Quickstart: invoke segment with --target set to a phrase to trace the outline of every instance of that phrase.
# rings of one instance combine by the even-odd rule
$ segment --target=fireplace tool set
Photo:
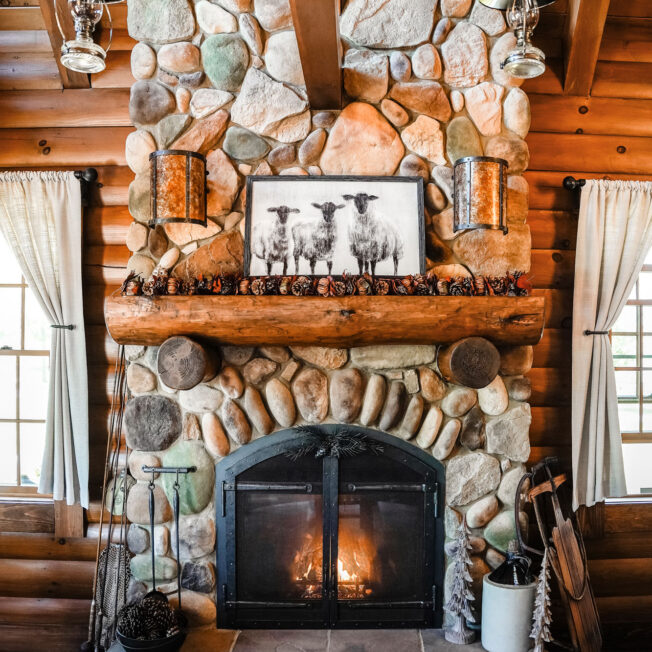
[[[125,602],[127,590],[131,574],[126,544],[126,518],[125,511],[128,491],[127,464],[125,460],[124,468],[120,472],[120,452],[122,444],[122,422],[127,396],[125,365],[125,347],[120,345],[116,360],[107,446],[106,452],[96,562],[93,585],[93,591],[89,621],[89,638],[80,648],[85,652],[101,652],[109,646],[114,637],[116,614]],[[116,538],[114,530],[114,515],[119,510],[119,527]],[[108,524],[105,532],[105,511],[109,507]],[[101,550],[102,540],[106,538],[106,546]]]
[[[151,473],[151,479],[148,486],[149,491],[150,544],[152,571],[152,589],[138,602],[124,606],[118,615],[116,636],[127,652],[138,650],[150,650],[160,652],[174,652],[180,648],[186,637],[186,619],[181,609],[180,558],[179,524],[180,516],[179,476],[195,472],[197,467],[152,467],[144,465],[142,469],[144,473]],[[177,578],[177,595],[178,607],[175,611],[170,605],[166,594],[156,588],[155,524],[155,476],[160,473],[168,473],[177,474],[173,486],[173,509],[175,525],[175,531]]]

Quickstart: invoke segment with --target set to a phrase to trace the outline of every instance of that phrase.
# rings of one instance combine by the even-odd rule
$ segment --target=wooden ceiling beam
[[[342,74],[341,63],[342,51],[339,34],[340,0],[290,0],[290,3],[303,71],[309,103],[312,109],[340,109],[342,104]]]
[[[610,0],[569,0],[567,17],[564,37],[565,51],[565,72],[564,93],[568,95],[588,96],[590,94],[606,19],[609,8]]]
[[[64,89],[77,88],[90,88],[89,74],[81,73],[70,70],[61,64],[61,46],[63,41],[57,23],[55,12],[56,7],[64,34],[72,36],[74,32],[74,27],[67,0],[40,0],[40,8],[52,48],[54,57]]]

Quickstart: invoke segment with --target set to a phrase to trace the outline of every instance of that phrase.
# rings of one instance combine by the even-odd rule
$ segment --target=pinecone
[[[119,611],[117,621],[117,628],[120,634],[130,638],[137,639],[142,635],[142,626],[143,616],[141,603],[134,603],[125,606]]]
[[[236,279],[233,277],[227,276],[220,277],[221,285],[220,295],[232,295],[236,294],[237,287],[238,285]]]
[[[142,290],[143,295],[148,296],[153,296],[154,292],[154,280],[152,279],[148,279],[147,281],[143,283]]]
[[[341,297],[346,295],[347,285],[342,281],[333,281],[333,296]]]
[[[142,283],[137,279],[131,279],[126,282],[124,288],[123,294],[136,296],[140,294],[142,287]]]
[[[331,277],[322,277],[318,282],[317,289],[317,293],[321,296],[326,296],[324,297],[332,296],[333,292],[332,281]]]
[[[392,282],[392,286],[394,291],[394,294],[402,296],[408,296],[408,289],[401,281],[397,279]]]
[[[309,294],[312,288],[312,284],[309,278],[305,276],[299,276],[292,285],[292,294],[295,296],[305,296]]]
[[[463,294],[466,296],[472,296],[474,293],[474,285],[472,277],[464,277],[461,283],[463,290]]]
[[[430,293],[430,289],[427,284],[428,283],[422,282],[418,282],[414,288],[414,294],[420,296],[428,296]]]
[[[283,277],[279,284],[279,295],[285,295],[292,294],[292,290],[293,278],[289,277]]]
[[[373,289],[372,282],[366,276],[362,276],[357,279],[356,284],[357,293],[361,296],[365,296],[373,294]]]
[[[250,287],[251,283],[250,279],[241,279],[238,285],[238,293],[242,295],[246,295],[250,293]]]
[[[464,295],[464,291],[462,283],[462,279],[458,277],[451,279],[449,286],[449,295],[454,296],[460,296]]]
[[[252,294],[259,296],[264,293],[264,280],[261,278],[256,278],[251,281],[250,289]]]
[[[450,283],[448,279],[439,279],[437,282],[437,293],[442,296],[447,296],[449,293],[449,285]]]
[[[181,283],[180,279],[173,277],[169,277],[167,283],[167,295],[177,295],[179,291]]]
[[[158,274],[156,269],[153,275],[153,295],[159,296],[167,294],[167,288],[168,274],[166,270],[162,270],[158,269]]]
[[[500,277],[488,277],[486,280],[491,289],[493,294],[503,296],[507,293],[508,286],[507,279]]]
[[[278,277],[266,277],[264,283],[264,294],[269,295],[277,295],[279,287],[279,281]]]
[[[486,294],[486,287],[485,278],[481,276],[473,278],[474,291],[475,295],[482,296]]]
[[[384,279],[377,279],[374,284],[374,291],[376,295],[383,296],[388,295],[390,291],[390,285],[388,281]]]
[[[182,294],[187,295],[196,295],[196,280],[188,280],[183,283],[183,289]]]

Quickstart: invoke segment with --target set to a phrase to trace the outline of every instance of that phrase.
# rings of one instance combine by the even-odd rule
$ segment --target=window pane
[[[627,488],[628,493],[633,494],[652,494],[652,444],[648,443],[642,443],[640,444],[623,444],[623,455]]]
[[[639,290],[639,299],[652,299],[652,272],[641,272],[639,276],[639,282],[638,280]]]
[[[619,316],[613,327],[613,332],[637,332],[637,323],[636,306],[630,306],[626,305]]]
[[[614,364],[616,367],[625,366],[637,366],[637,359],[636,355],[637,351],[637,336],[620,336],[614,335],[612,338],[612,349],[614,360]]]
[[[16,473],[17,463],[16,438],[16,423],[0,423],[0,450],[2,450],[0,457],[0,484],[5,485],[17,485]]]
[[[644,359],[643,362],[643,366],[652,366],[652,336],[644,336],[642,339],[643,355]]]
[[[637,281],[637,284],[636,282],[632,288],[632,289],[628,298],[628,302],[629,301],[635,300],[639,298],[639,293],[638,295],[639,289],[639,285]]]
[[[2,272],[0,275],[0,284],[17,284],[22,282],[22,275],[14,255],[10,249],[3,235],[0,232],[0,260],[2,260]]]
[[[25,341],[24,348],[30,350],[50,350],[51,329],[42,309],[31,290],[27,289],[25,295]]]
[[[0,418],[7,419],[11,419],[16,418],[16,357],[12,355],[3,356],[0,356]]]
[[[652,403],[643,403],[643,432],[652,433]]]
[[[638,393],[637,390],[637,372],[633,371],[615,371],[617,394],[619,398],[637,398]]]
[[[45,442],[45,423],[21,423],[20,428],[20,452],[21,474],[21,485],[38,485],[40,474],[42,458]]]
[[[20,361],[20,419],[45,419],[47,411],[49,370],[49,358],[45,356],[21,356]]]
[[[8,348],[19,349],[21,345],[20,331],[21,325],[21,288],[0,288],[0,306],[2,306],[2,318],[0,321],[0,348],[4,349]]]
[[[641,307],[642,309],[642,319],[641,328],[643,332],[652,332],[652,306],[646,305]]]
[[[644,262],[645,265],[652,265],[652,249],[651,247],[648,251],[645,259]]]
[[[618,409],[619,423],[621,432],[638,433],[639,431],[639,403],[618,403]]]

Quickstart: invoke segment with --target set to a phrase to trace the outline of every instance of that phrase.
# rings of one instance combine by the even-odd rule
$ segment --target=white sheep
[[[403,241],[396,228],[380,216],[374,214],[373,210],[368,203],[379,198],[377,196],[364,193],[359,193],[355,195],[343,195],[344,199],[354,203],[352,218],[349,224],[348,233],[350,253],[357,259],[360,274],[367,273],[375,274],[376,265],[384,260],[391,258],[394,264],[394,276],[398,271],[398,263],[403,255]]]
[[[269,221],[263,222],[257,226],[253,248],[254,255],[264,261],[267,266],[267,274],[271,275],[273,264],[279,261],[283,266],[281,274],[286,275],[289,255],[289,242],[287,228],[288,213],[300,213],[299,209],[281,206],[267,209],[268,211],[276,213],[278,217]]]
[[[334,217],[335,211],[344,207],[346,205],[336,205],[330,201],[322,204],[312,203],[312,206],[322,211],[322,217],[315,219],[298,222],[292,226],[292,234],[294,245],[293,252],[295,264],[295,273],[299,275],[299,261],[302,256],[310,263],[310,273],[314,275],[316,262],[322,260],[326,262],[329,276],[331,273],[337,233]]]

